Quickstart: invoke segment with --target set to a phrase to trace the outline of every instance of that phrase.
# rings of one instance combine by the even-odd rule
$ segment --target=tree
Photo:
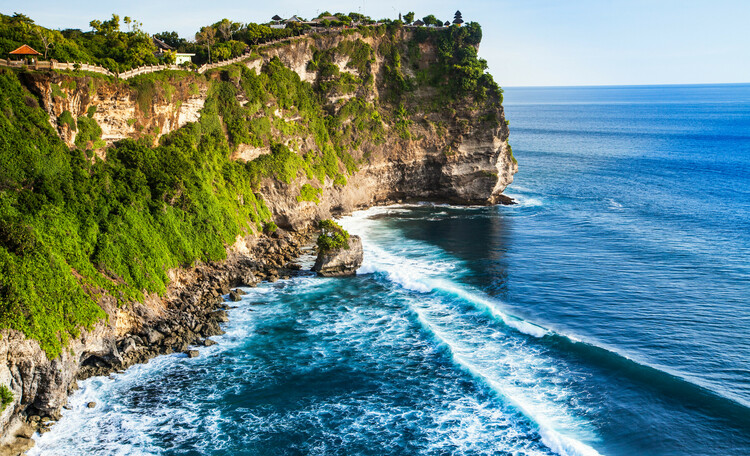
[[[47,57],[48,50],[55,46],[53,42],[54,38],[52,33],[48,30],[41,27],[37,27],[36,32],[40,39],[42,43],[42,47],[44,50],[44,58],[46,61]]]
[[[120,19],[118,15],[112,13],[112,18],[107,21],[92,20],[89,24],[94,30],[98,34],[106,36],[110,36],[115,32],[120,32]]]
[[[125,44],[125,61],[127,65],[134,67],[158,63],[154,54],[157,50],[151,38],[147,33],[140,31],[135,31],[127,35],[127,41]]]
[[[223,41],[229,41],[232,36],[232,22],[225,18],[217,24],[216,28],[223,39]]]
[[[404,23],[409,24],[413,22],[414,20],[415,14],[414,12],[410,12],[403,16]]]
[[[427,16],[422,19],[425,24],[425,25],[430,26],[428,25],[442,26],[443,22],[435,17],[433,14]]]
[[[130,25],[131,27],[132,20],[129,16],[125,16],[123,20],[123,21],[128,27],[128,31],[130,31],[131,30]]]
[[[180,38],[177,32],[173,31],[169,32],[165,31],[152,35],[156,38],[162,41],[172,47],[178,50],[185,46],[187,42],[184,38]]]
[[[34,20],[23,14],[16,12],[15,11],[13,15],[10,19],[10,22],[14,24],[21,24],[30,25],[34,24]]]
[[[203,44],[207,46],[209,59],[209,63],[211,63],[211,46],[215,41],[216,31],[213,27],[209,26],[201,27],[201,29],[195,36],[196,40],[199,44]]]
[[[257,44],[263,39],[270,36],[273,29],[267,26],[254,23],[248,23],[244,31],[245,40],[253,44]]]
[[[362,14],[354,12],[350,12],[348,15],[352,20],[353,22],[364,23],[371,21],[371,18]]]

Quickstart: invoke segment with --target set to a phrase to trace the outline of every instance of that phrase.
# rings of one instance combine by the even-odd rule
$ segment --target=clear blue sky
[[[456,9],[460,9],[467,21],[479,21],[485,33],[480,55],[488,60],[491,72],[502,86],[554,85],[660,84],[750,82],[750,0],[508,0],[420,1],[370,0],[305,2],[288,0],[269,2],[224,0],[220,1],[190,0],[164,2],[152,0],[108,1],[83,0],[70,2],[39,0],[23,2],[0,0],[0,11],[8,15],[16,11],[29,15],[41,25],[56,28],[87,28],[91,18],[106,19],[114,12],[123,16],[128,15],[142,22],[149,33],[173,30],[190,39],[200,26],[215,22],[225,17],[242,22],[266,22],[272,15],[313,17],[324,9],[334,12],[360,11],[375,18],[396,17],[399,12],[415,11],[418,18],[432,13],[442,20],[451,19]]]

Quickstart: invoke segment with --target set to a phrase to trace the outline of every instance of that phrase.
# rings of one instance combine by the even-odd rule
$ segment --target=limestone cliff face
[[[119,83],[95,76],[75,76],[59,73],[24,73],[24,84],[36,95],[50,116],[50,122],[70,148],[74,146],[78,131],[60,120],[64,112],[69,112],[74,120],[87,116],[92,117],[102,129],[101,138],[106,146],[126,138],[137,138],[149,135],[156,140],[163,135],[199,119],[207,94],[207,86],[197,78],[171,78],[168,84],[150,83],[140,90],[125,83]],[[96,150],[103,159],[105,150],[102,146]]]
[[[297,229],[317,218],[328,218],[333,213],[347,212],[359,207],[405,199],[444,200],[460,204],[491,204],[507,201],[501,192],[512,182],[517,166],[507,146],[508,131],[502,105],[491,102],[457,104],[443,111],[426,111],[420,106],[427,106],[436,95],[433,87],[419,86],[413,93],[411,102],[415,107],[410,120],[411,139],[404,140],[386,123],[386,142],[376,145],[365,145],[362,150],[352,152],[358,160],[366,157],[344,188],[338,188],[328,179],[320,205],[300,204],[296,199],[296,190],[304,179],[286,185],[271,181],[265,182],[263,193],[281,227]],[[64,111],[71,112],[76,119],[95,109],[93,117],[101,127],[103,140],[108,145],[125,138],[138,138],[149,135],[156,143],[161,136],[198,119],[208,92],[206,81],[190,76],[172,77],[166,84],[152,83],[144,88],[92,77],[75,78],[58,74],[27,74],[25,84],[39,96],[51,122],[70,146],[74,146],[76,133],[57,120]],[[382,44],[383,36],[339,35],[308,36],[284,45],[260,50],[260,57],[244,62],[247,67],[257,71],[272,58],[279,58],[283,64],[297,73],[304,82],[317,83],[317,72],[308,70],[315,51],[333,49],[347,41],[362,41],[375,50]],[[383,97],[386,60],[375,52],[371,72],[375,82],[369,90],[358,90],[347,94],[327,93],[328,110],[335,113],[350,98],[357,96],[376,102]],[[233,154],[236,160],[249,161],[270,152],[269,148],[239,144]],[[418,67],[428,67],[436,62],[435,49],[428,44],[421,44]],[[334,62],[340,72],[363,76],[348,65],[349,57],[339,55]],[[315,146],[309,138],[301,138],[303,153]],[[405,42],[411,38],[409,31],[401,30],[397,39]],[[417,68],[404,65],[404,72],[412,77]],[[481,120],[489,114],[498,121],[494,125]],[[98,149],[97,154],[104,158],[105,149]],[[276,110],[277,115],[283,117],[281,110]]]
[[[182,347],[219,329],[213,313],[220,294],[226,293],[230,285],[277,277],[300,245],[295,233],[305,233],[314,221],[374,205],[410,199],[435,200],[465,204],[491,204],[505,201],[502,192],[512,181],[517,165],[506,142],[509,134],[500,102],[457,102],[445,110],[427,108],[436,95],[434,87],[419,86],[408,99],[408,135],[400,134],[393,122],[384,121],[382,142],[365,142],[353,153],[358,169],[343,186],[326,177],[318,203],[298,200],[300,186],[306,183],[320,184],[301,176],[289,184],[270,179],[264,180],[260,191],[278,226],[289,231],[271,238],[254,234],[238,238],[225,263],[169,271],[170,283],[166,297],[153,296],[126,309],[117,308],[113,299],[103,296],[99,303],[110,317],[72,342],[61,357],[49,361],[37,342],[26,339],[20,333],[5,330],[0,341],[0,384],[10,385],[15,399],[0,415],[1,445],[14,442],[28,445],[28,415],[56,418],[77,378],[124,367],[161,353]],[[174,75],[139,86],[106,79],[51,73],[23,73],[23,83],[34,93],[63,140],[72,147],[78,133],[60,118],[67,110],[74,120],[90,115],[102,129],[101,138],[107,145],[126,138],[157,138],[198,119],[209,92],[208,79],[189,75]],[[360,40],[377,50],[384,37],[354,35],[308,36],[283,46],[261,50],[259,58],[245,62],[246,67],[257,70],[275,57],[309,83],[318,85],[320,75],[309,68],[316,51],[332,49],[346,41]],[[369,66],[373,83],[349,93],[325,92],[326,109],[335,114],[354,95],[385,104],[387,61],[377,52]],[[239,144],[233,148],[232,159],[249,161],[270,152],[270,148]],[[403,70],[410,75],[435,61],[435,50],[427,44],[420,44],[421,59]],[[347,57],[337,56],[334,62],[340,72],[360,76]],[[315,146],[311,138],[297,138],[301,154]],[[100,158],[106,159],[106,148],[88,144]],[[5,447],[0,453],[17,454],[20,447]],[[274,116],[282,117],[288,114],[271,106]],[[400,39],[409,40],[408,31],[399,31]]]
[[[303,179],[288,185],[266,181],[263,193],[273,208],[277,224],[290,229],[306,226],[311,220],[324,218],[377,204],[408,199],[437,200],[463,204],[485,204],[506,203],[511,200],[501,193],[511,182],[518,169],[507,142],[509,132],[501,103],[457,103],[450,109],[435,112],[419,108],[429,105],[436,94],[434,88],[421,86],[414,91],[411,101],[415,112],[411,115],[410,139],[404,140],[389,126],[384,144],[365,146],[358,157],[367,156],[366,161],[344,187],[337,187],[328,179],[319,204],[297,202],[293,189],[308,181]],[[258,69],[271,58],[277,57],[303,80],[316,83],[316,73],[309,71],[307,64],[313,57],[315,50],[334,49],[345,41],[360,40],[377,50],[383,41],[382,37],[362,37],[356,34],[348,36],[333,35],[305,39],[287,46],[261,51],[262,58],[248,63],[249,67]],[[361,91],[349,94],[328,94],[329,111],[336,112],[346,100],[356,95],[372,101],[382,98],[387,61],[377,53],[370,69],[376,82],[372,91]],[[421,44],[419,68],[428,67],[436,62],[435,49],[428,44]],[[358,73],[347,65],[350,61],[344,56],[334,61],[340,72]],[[400,31],[400,41],[411,40],[410,31]],[[498,120],[495,125],[483,121],[488,115]],[[414,69],[403,65],[407,75],[414,76]]]

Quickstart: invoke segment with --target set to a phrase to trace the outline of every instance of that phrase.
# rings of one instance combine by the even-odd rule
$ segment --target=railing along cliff
[[[117,75],[109,70],[100,66],[83,63],[58,62],[54,60],[48,61],[34,61],[34,63],[28,64],[22,61],[17,61],[2,59],[0,59],[0,67],[21,68],[25,68],[39,70],[47,69],[48,70],[80,70],[93,72],[110,76],[117,77]]]
[[[47,61],[35,61],[29,65],[23,61],[0,59],[0,67],[23,68],[38,70],[82,70],[106,75],[125,80],[139,75],[152,73],[167,70],[188,70],[175,64],[149,65],[139,67],[117,74],[103,67],[86,63]],[[207,71],[240,62],[249,58],[253,52],[265,47],[269,47],[280,43],[289,42],[305,35],[324,34],[330,34],[339,33],[346,29],[343,27],[320,30],[316,29],[307,30],[298,35],[265,42],[250,47],[241,55],[234,58],[201,66],[194,70],[199,74],[203,74]],[[372,24],[376,27],[381,24]]]

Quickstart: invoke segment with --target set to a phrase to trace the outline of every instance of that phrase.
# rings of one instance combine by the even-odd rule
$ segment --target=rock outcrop
[[[319,252],[312,270],[321,276],[328,277],[333,277],[348,276],[356,274],[357,269],[362,265],[363,259],[363,250],[361,238],[355,235],[351,235],[348,241],[349,248],[340,248],[325,252]]]

